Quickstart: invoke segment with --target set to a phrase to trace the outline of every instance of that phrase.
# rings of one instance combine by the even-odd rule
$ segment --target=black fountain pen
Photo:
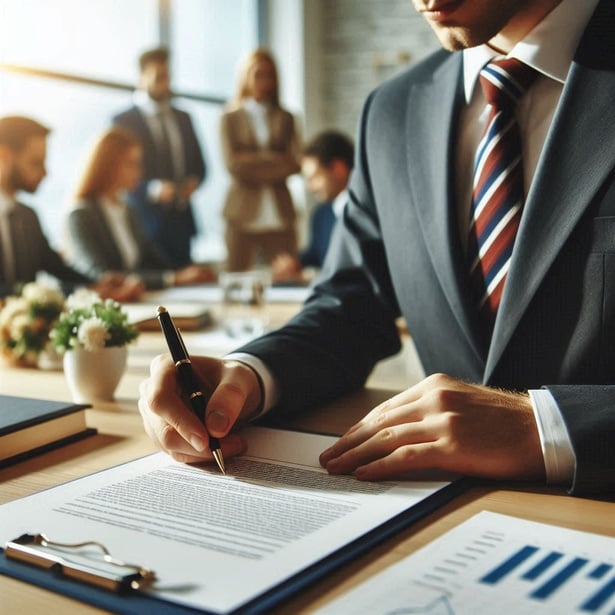
[[[159,306],[157,310],[157,317],[164,335],[177,371],[181,387],[189,397],[191,409],[201,422],[205,425],[205,418],[206,398],[199,388],[191,365],[191,361],[181,336],[172,319],[165,307]],[[218,438],[209,435],[209,447],[216,462],[222,473],[226,475],[224,459]]]

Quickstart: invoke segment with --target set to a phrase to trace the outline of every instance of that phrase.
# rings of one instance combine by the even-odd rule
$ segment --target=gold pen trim
[[[184,359],[181,359],[177,361],[176,360],[175,367],[179,367],[182,364],[191,364],[191,360],[188,358]]]

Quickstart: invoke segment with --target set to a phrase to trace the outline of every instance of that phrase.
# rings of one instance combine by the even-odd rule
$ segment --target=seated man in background
[[[69,215],[68,223],[71,242],[71,256],[77,269],[86,275],[97,276],[109,271],[120,271],[137,275],[148,289],[157,289],[169,286],[198,284],[215,281],[215,272],[208,265],[190,264],[177,269],[164,251],[159,250],[157,243],[145,235],[138,214],[125,202],[125,194],[135,188],[141,176],[142,158],[142,148],[136,136],[121,127],[115,127],[104,132],[95,143],[78,184],[76,205]]]
[[[333,229],[336,221],[341,215],[348,196],[346,190],[354,159],[354,146],[350,138],[339,132],[331,130],[321,132],[303,148],[301,166],[308,190],[314,195],[318,203],[311,215],[308,245],[297,255],[281,254],[272,262],[272,276],[274,282],[294,282],[305,283],[309,281],[309,276],[305,268],[321,268],[324,262]]]
[[[95,280],[78,272],[66,264],[60,255],[51,248],[43,233],[36,213],[30,208],[16,201],[16,193],[21,190],[33,194],[45,176],[46,142],[49,129],[30,118],[19,116],[0,117],[0,296],[10,294],[17,285],[33,281],[40,270],[55,276],[68,289],[80,285],[91,285]],[[142,292],[142,285],[119,274],[109,274],[98,279],[93,288],[100,296],[121,301],[137,300]]]

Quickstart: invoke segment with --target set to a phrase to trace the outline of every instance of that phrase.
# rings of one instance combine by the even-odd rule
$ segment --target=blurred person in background
[[[172,93],[170,84],[169,51],[165,48],[157,48],[143,52],[139,59],[140,75],[133,106],[113,118],[113,123],[129,130],[137,136],[143,149],[143,176],[130,195],[130,203],[139,213],[145,232],[167,256],[175,268],[189,264],[191,260],[191,241],[197,230],[191,202],[191,197],[206,175],[206,165],[190,115],[171,104]]]
[[[294,116],[280,106],[277,68],[273,56],[265,49],[256,49],[244,61],[239,79],[237,94],[221,118],[221,142],[225,164],[231,176],[231,182],[222,213],[226,222],[225,236],[227,251],[227,270],[240,271],[251,269],[263,257],[268,264],[280,253],[295,253],[297,248],[294,205],[286,183],[287,178],[300,170],[299,159],[300,142]]]
[[[196,284],[215,280],[215,271],[206,265],[189,264],[180,268],[174,268],[172,260],[144,233],[138,214],[126,204],[126,194],[134,189],[141,179],[143,152],[138,138],[124,128],[116,127],[103,133],[95,143],[78,184],[76,195],[77,202],[67,218],[74,266],[86,275],[96,276],[110,270],[136,274],[147,289],[157,289],[169,286]]]
[[[47,127],[30,118],[22,116],[8,116],[0,118],[0,296],[10,294],[20,285],[33,281],[39,272],[47,272],[59,280],[66,292],[71,292],[74,287],[89,285],[103,298],[112,298],[118,301],[130,301],[139,299],[142,291],[141,285],[117,272],[104,275],[84,275],[66,264],[60,254],[51,248],[43,232],[36,211],[17,201],[17,192],[34,193],[46,175],[47,137],[50,131]]]
[[[310,217],[310,226],[307,246],[296,255],[286,253],[276,256],[272,264],[272,277],[274,282],[306,283],[310,281],[314,270],[322,267],[327,253],[332,233],[337,219],[341,216],[348,197],[347,188],[349,178],[354,162],[354,144],[349,137],[337,131],[327,130],[316,135],[303,149],[301,167],[308,191],[316,197],[317,203]]]

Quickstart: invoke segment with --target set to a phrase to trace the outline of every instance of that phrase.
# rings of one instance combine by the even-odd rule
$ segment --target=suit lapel
[[[484,362],[486,352],[481,347],[480,334],[466,284],[467,274],[463,252],[460,242],[455,203],[454,152],[456,133],[454,126],[462,95],[462,54],[453,54],[430,77],[433,83],[427,88],[423,82],[411,88],[407,108],[406,135],[409,181],[410,189],[427,249],[439,282],[461,329],[464,333],[470,349],[480,362]],[[446,180],[442,180],[442,169],[447,169]],[[423,144],[421,148],[416,147],[417,143]]]
[[[572,65],[527,198],[513,256],[495,326],[485,373],[485,382],[489,379],[512,337],[517,326],[547,272],[601,185],[612,171],[615,158],[615,141],[604,132],[615,124],[615,80],[613,74],[615,59],[615,42],[606,32],[608,21],[599,19],[598,12],[594,17]],[[599,23],[605,23],[604,31],[600,31]]]

